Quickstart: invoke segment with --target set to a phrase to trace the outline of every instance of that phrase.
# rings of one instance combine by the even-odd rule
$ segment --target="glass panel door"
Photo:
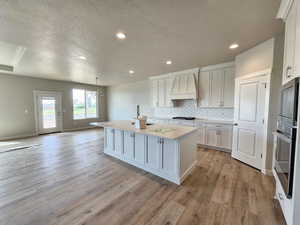
[[[62,113],[61,98],[61,94],[57,93],[44,92],[40,91],[36,96],[37,102],[38,103],[36,108],[37,110],[37,115],[38,117],[37,122],[38,134],[43,134],[62,131]]]
[[[42,97],[42,119],[43,129],[57,128],[55,127],[57,126],[56,119],[56,102],[55,98],[51,97]]]

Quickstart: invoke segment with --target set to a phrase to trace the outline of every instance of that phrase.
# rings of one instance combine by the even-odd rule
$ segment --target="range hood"
[[[196,100],[197,98],[196,78],[197,75],[195,71],[186,71],[188,72],[181,73],[174,76],[172,83],[172,87],[170,93],[170,98],[173,100],[177,100],[192,99]]]

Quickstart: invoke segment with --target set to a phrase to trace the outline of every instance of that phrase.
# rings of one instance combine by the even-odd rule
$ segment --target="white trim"
[[[12,136],[2,137],[1,136],[0,141],[4,141],[17,139],[21,139],[26,138],[38,136],[34,133],[30,133],[29,135],[29,133],[27,134]]]
[[[73,121],[81,120],[85,120],[98,119],[100,118],[99,113],[99,90],[94,90],[82,88],[72,88],[72,117]],[[74,105],[73,90],[82,90],[84,91],[85,99],[85,118],[77,118],[79,119],[74,118]],[[87,117],[87,92],[96,92],[96,117]]]
[[[262,150],[262,159],[261,172],[264,173],[268,173],[268,170],[266,166],[267,162],[267,150],[268,130],[269,115],[270,87],[270,83],[272,68],[271,68],[264,70],[245,75],[245,76],[238,77],[234,80],[237,82],[254,78],[265,78],[266,80],[266,85],[265,102],[264,121],[264,137],[263,144],[264,148]]]
[[[273,170],[271,169],[262,169],[261,172],[266,175],[269,176],[273,176]]]
[[[40,134],[39,129],[39,125],[38,108],[38,103],[37,99],[39,95],[56,95],[58,96],[61,108],[61,118],[62,119],[58,120],[58,132],[63,132],[63,115],[62,98],[62,94],[61,92],[51,91],[45,91],[35,90],[33,91],[34,105],[34,112],[35,130],[35,135],[39,135]]]
[[[272,71],[272,68],[268,68],[268,69],[263,70],[248,74],[244,75],[245,76],[240,76],[234,79],[237,80],[242,80],[246,79],[259,77],[262,76],[270,76]]]
[[[289,13],[291,7],[294,1],[295,0],[281,0],[280,8],[279,8],[276,18],[286,20],[287,17]]]
[[[214,65],[210,65],[203,67],[202,67],[200,71],[202,72],[204,71],[208,71],[220,69],[230,67],[235,67],[235,63],[234,61],[232,62],[228,62]]]
[[[167,78],[173,77],[179,74],[180,75],[182,73],[196,73],[196,76],[198,76],[199,72],[199,68],[194,68],[192,69],[185,70],[181,71],[178,71],[174,72],[161,75],[158,75],[149,77],[150,80],[154,80],[158,79]]]
[[[180,178],[180,183],[178,184],[182,184],[185,179],[191,174],[196,167],[198,162],[199,161],[195,160],[192,165],[188,168]]]

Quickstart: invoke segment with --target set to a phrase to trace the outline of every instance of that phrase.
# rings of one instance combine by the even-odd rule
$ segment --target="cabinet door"
[[[160,138],[153,136],[148,136],[147,139],[146,158],[146,165],[151,168],[154,169],[159,169],[160,167],[160,157],[161,149]]]
[[[162,80],[158,80],[158,106],[161,107],[165,107],[166,103],[165,104],[166,96],[165,92],[166,88],[165,81],[164,79],[160,79]]]
[[[205,125],[203,124],[199,124],[197,125],[198,129],[198,132],[197,130],[198,134],[198,140],[197,144],[203,144],[204,146],[205,142]]]
[[[178,164],[177,165],[178,154],[177,156],[178,152],[177,145],[175,140],[165,139],[161,139],[162,143],[162,161],[161,168],[164,172],[173,174],[175,172],[179,170],[177,170]]]
[[[115,144],[114,139],[114,129],[110,128],[105,128],[106,132],[106,148],[112,151],[116,150],[115,149],[114,142]]]
[[[297,10],[295,6],[295,0],[286,19],[285,34],[285,43],[284,56],[283,77],[283,83],[285,83],[292,79],[293,79],[294,71],[295,48],[296,38],[296,22]]]
[[[294,6],[292,7],[295,7],[297,11],[296,14],[297,14],[296,19],[296,28],[295,39],[295,48],[294,67],[294,74],[296,77],[300,77],[300,5],[299,1],[294,1]]]
[[[173,79],[169,78],[168,78],[164,81],[166,82],[165,84],[166,88],[165,93],[165,106],[167,107],[171,107],[173,106],[173,102],[172,102],[170,94],[171,92]]]
[[[210,72],[208,71],[204,71],[200,73],[199,80],[199,103],[200,107],[207,107],[209,106],[210,92]]]
[[[218,142],[217,133],[217,128],[213,125],[207,125],[205,131],[206,136],[205,139],[205,144],[209,146],[217,146]]]
[[[216,71],[211,71],[211,88],[210,92],[211,92],[210,102],[210,106],[215,107],[220,107],[224,105],[223,100],[223,95],[224,77],[224,70],[214,70]]]
[[[218,130],[217,134],[219,138],[218,145],[218,147],[227,149],[231,150],[232,148],[232,126],[221,126]]]
[[[121,130],[117,130],[116,128],[115,133],[115,151],[116,153],[121,155],[122,153],[123,155],[123,131]]]
[[[153,107],[158,107],[158,80],[153,80],[152,83],[152,97]]]
[[[145,162],[146,143],[146,136],[141,134],[135,134],[134,143],[134,160],[141,164],[144,164]]]
[[[134,159],[134,139],[135,133],[127,131],[124,131],[124,157],[128,159]]]
[[[224,71],[224,81],[223,98],[223,106],[226,107],[234,107],[234,97],[235,79],[235,72],[234,68],[230,67],[231,68],[226,68]]]

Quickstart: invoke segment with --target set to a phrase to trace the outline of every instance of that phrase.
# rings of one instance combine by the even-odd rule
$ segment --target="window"
[[[90,91],[82,89],[73,89],[73,119],[76,120],[80,119],[97,118],[98,116],[98,96],[97,91]]]

